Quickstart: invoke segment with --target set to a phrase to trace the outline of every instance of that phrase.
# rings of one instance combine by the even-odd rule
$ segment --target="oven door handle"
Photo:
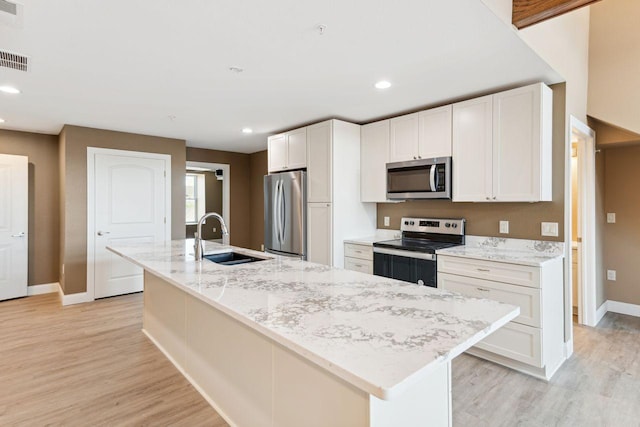
[[[436,261],[436,255],[432,254],[402,250],[393,249],[378,247],[374,247],[372,252],[388,255],[393,255],[402,257],[420,259],[427,260],[431,260]]]

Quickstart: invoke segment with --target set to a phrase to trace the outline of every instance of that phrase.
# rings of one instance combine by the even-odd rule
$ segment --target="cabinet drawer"
[[[345,269],[350,270],[356,271],[369,274],[373,274],[373,261],[369,260],[357,259],[355,258],[345,257],[344,261]]]
[[[537,367],[542,368],[544,365],[542,358],[541,330],[536,328],[511,322],[490,335],[475,346],[475,347]]]
[[[364,260],[373,260],[373,247],[368,245],[359,245],[355,244],[345,243],[344,247],[345,253],[345,257],[358,258]]]
[[[479,260],[467,258],[438,255],[437,259],[438,265],[438,272],[442,272],[506,283],[515,284],[523,286],[540,288],[540,268],[499,262]]]
[[[541,311],[541,291],[538,289],[489,281],[485,280],[443,273],[438,273],[438,288],[454,291],[468,296],[491,299],[520,307],[520,315],[512,321],[535,327],[541,327],[540,315]]]

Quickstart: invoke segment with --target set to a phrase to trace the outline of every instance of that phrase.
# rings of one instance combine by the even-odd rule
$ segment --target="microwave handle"
[[[430,187],[432,192],[436,192],[437,191],[436,184],[436,171],[437,165],[433,164],[430,169]]]

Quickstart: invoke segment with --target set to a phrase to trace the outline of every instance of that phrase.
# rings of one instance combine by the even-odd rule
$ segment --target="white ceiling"
[[[57,134],[64,123],[184,139],[190,146],[251,153],[266,148],[266,135],[334,116],[358,123],[491,90],[537,81],[555,83],[563,80],[522,41],[514,31],[491,12],[480,0],[271,0],[191,0],[187,1],[151,0],[24,0],[23,28],[13,28],[0,23],[0,48],[31,56],[33,67],[29,73],[0,68],[0,85],[14,85],[22,90],[21,95],[0,94],[0,117],[6,119],[3,128]],[[373,84],[384,77],[394,85],[384,92],[373,88]],[[254,128],[254,135],[241,134],[242,127]],[[245,70],[238,74],[228,70],[233,65]],[[325,35],[319,35],[318,24],[326,25]]]

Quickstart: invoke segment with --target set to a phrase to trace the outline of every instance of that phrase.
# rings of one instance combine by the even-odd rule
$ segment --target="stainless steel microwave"
[[[451,157],[434,158],[414,160],[403,162],[387,163],[387,199],[392,200],[438,199],[451,199],[451,169],[452,161]]]

